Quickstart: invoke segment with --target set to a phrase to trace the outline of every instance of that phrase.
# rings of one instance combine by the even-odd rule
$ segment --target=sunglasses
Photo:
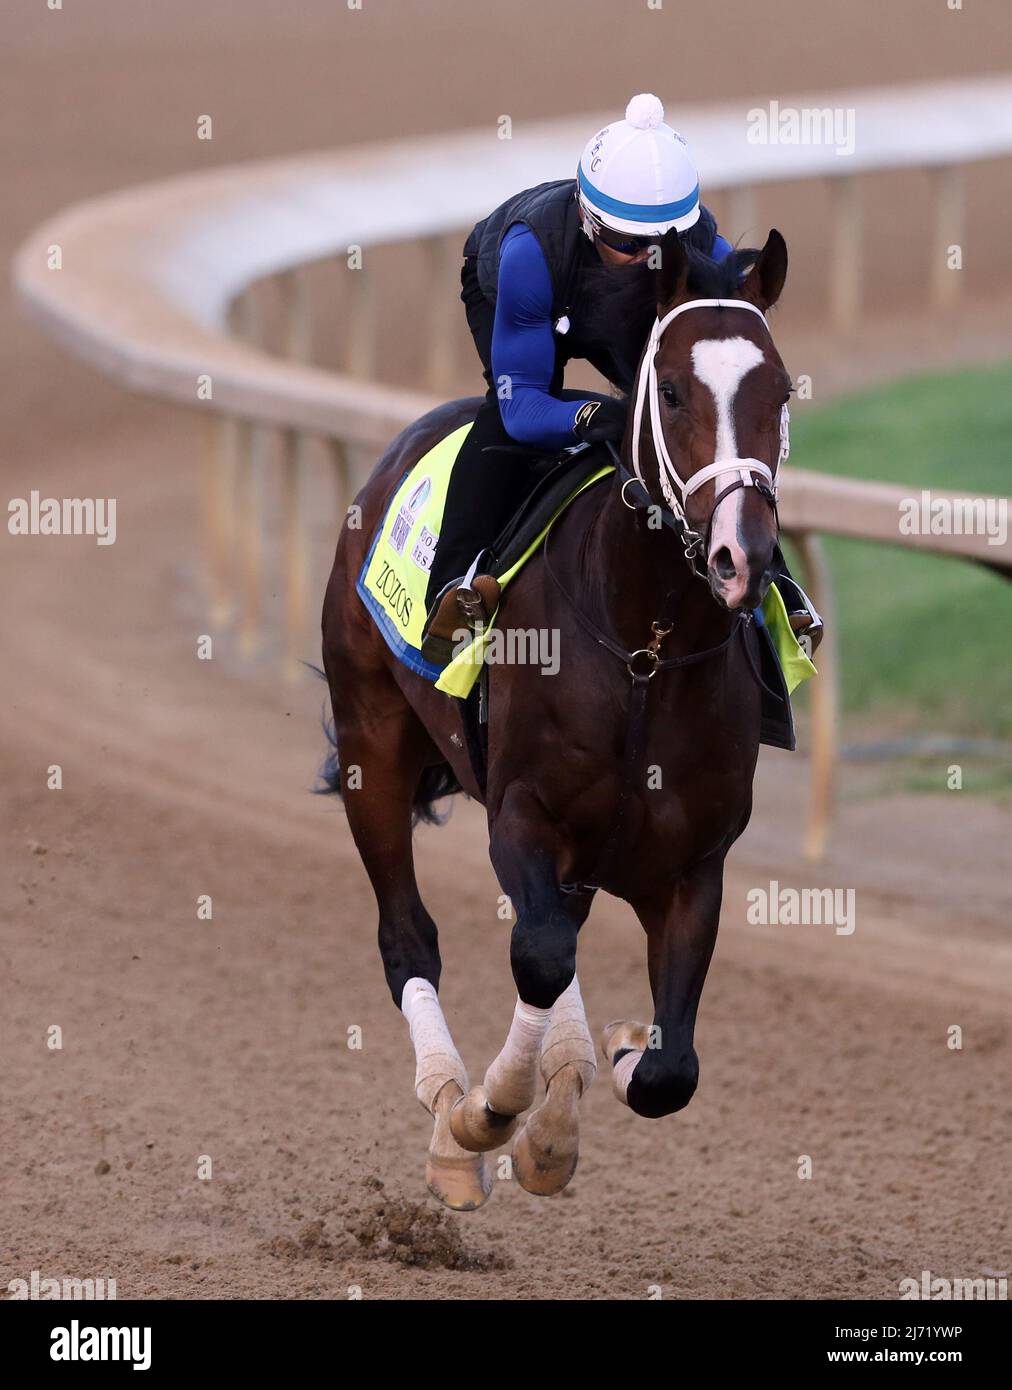
[[[639,237],[624,233],[605,227],[593,218],[592,223],[597,238],[610,248],[621,254],[633,256],[658,243],[658,238],[654,235],[650,235]]]

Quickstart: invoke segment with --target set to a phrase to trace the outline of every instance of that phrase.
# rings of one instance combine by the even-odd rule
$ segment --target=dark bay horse
[[[623,469],[581,494],[554,526],[549,541],[504,592],[498,627],[557,632],[558,670],[550,680],[533,664],[499,664],[490,669],[487,786],[478,787],[463,736],[460,704],[398,662],[355,593],[355,580],[388,501],[406,470],[439,439],[473,415],[477,401],[456,401],[427,414],[395,439],[358,497],[362,526],[342,529],[323,610],[323,655],[332,701],[341,786],[350,827],[379,904],[379,948],[394,1002],[407,1016],[416,1055],[416,1094],[435,1119],[426,1180],[437,1197],[458,1210],[479,1206],[492,1189],[483,1154],[504,1144],[534,1101],[539,1071],[548,1091],[514,1139],[514,1173],[526,1190],[545,1195],[561,1190],[577,1166],[578,1101],[595,1074],[595,1057],[576,978],[577,937],[598,888],[629,901],[645,929],[654,1021],[609,1024],[602,1043],[617,1097],[640,1115],[660,1118],[686,1106],[698,1082],[693,1026],[717,931],[725,855],[748,823],[760,735],[760,696],[749,616],[767,589],[778,541],[774,489],[790,382],[765,319],[786,278],[787,246],[775,230],[761,250],[698,267],[673,233],[664,238],[656,278],[657,321],[641,361],[621,457]],[[519,997],[507,1040],[478,1087],[471,1088],[436,996],[441,968],[436,926],[419,897],[412,857],[412,823],[441,795],[458,788],[486,803],[492,865],[515,913],[509,956]]]

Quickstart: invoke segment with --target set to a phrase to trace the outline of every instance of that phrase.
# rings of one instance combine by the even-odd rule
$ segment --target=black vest
[[[548,266],[553,292],[552,317],[553,326],[565,317],[570,320],[568,332],[555,331],[556,355],[556,376],[551,389],[560,387],[564,363],[575,358],[586,359],[610,381],[628,393],[631,388],[643,343],[632,344],[616,351],[615,336],[603,341],[598,334],[588,332],[574,308],[576,280],[582,266],[597,263],[597,254],[584,234],[575,195],[577,186],[574,178],[543,183],[511,197],[475,226],[464,246],[464,257],[475,256],[479,287],[490,304],[496,303],[501,245],[504,234],[517,222],[525,224],[537,239]],[[685,235],[699,249],[710,255],[717,227],[712,214],[701,205],[699,221]]]

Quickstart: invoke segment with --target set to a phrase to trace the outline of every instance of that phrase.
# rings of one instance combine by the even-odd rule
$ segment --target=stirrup
[[[488,625],[498,606],[501,590],[498,580],[483,569],[492,563],[491,552],[484,550],[478,554],[465,575],[450,581],[439,591],[430,609],[423,628],[420,649],[422,657],[434,665],[445,666],[456,653],[455,635],[464,627],[471,629]]]
[[[489,625],[499,603],[501,588],[498,582],[493,576],[486,574],[475,575],[471,585],[462,585],[458,588],[456,597],[458,608],[469,626],[473,628]]]
[[[501,592],[500,584],[488,570],[492,562],[491,552],[483,550],[475,558],[456,590],[456,601],[460,612],[469,626],[488,625],[498,605]]]
[[[810,658],[816,651],[824,635],[824,623],[813,602],[793,576],[787,576],[800,601],[788,607],[788,618],[793,631]]]

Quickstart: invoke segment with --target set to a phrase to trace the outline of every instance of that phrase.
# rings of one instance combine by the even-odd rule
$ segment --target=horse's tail
[[[325,795],[332,794],[342,796],[342,779],[338,756],[336,735],[333,717],[328,717],[325,710],[321,722],[328,744],[327,753],[318,773],[317,783],[313,790],[316,794]]]
[[[416,826],[419,822],[441,825],[448,819],[449,811],[441,815],[435,810],[435,803],[463,790],[449,763],[443,762],[423,768],[416,787],[412,807],[412,825]],[[315,793],[323,795],[335,794],[343,797],[342,774],[339,762],[334,720],[324,712],[322,723],[329,748],[319,772]],[[325,674],[317,667],[310,666],[316,673],[325,678]]]
[[[437,802],[462,791],[461,784],[449,763],[443,762],[425,767],[422,771],[414,795],[412,813],[412,822],[414,826],[421,822],[438,825],[444,825],[449,817],[449,809],[441,815],[434,809]]]

